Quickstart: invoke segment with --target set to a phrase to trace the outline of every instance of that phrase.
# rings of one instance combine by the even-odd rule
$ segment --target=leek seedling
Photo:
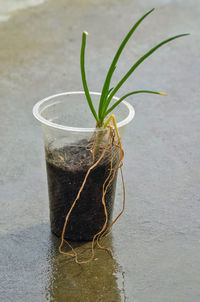
[[[124,153],[121,143],[120,135],[117,126],[116,120],[113,114],[109,115],[122,101],[131,95],[142,93],[148,93],[162,95],[166,95],[165,93],[144,89],[146,90],[139,90],[130,92],[121,97],[120,99],[111,104],[112,99],[124,83],[141,63],[157,50],[157,49],[171,41],[189,34],[180,34],[167,39],[161,42],[144,54],[140,59],[136,61],[128,71],[114,87],[110,87],[112,77],[117,65],[118,60],[123,50],[131,36],[139,25],[154,9],[149,11],[136,22],[125,37],[118,49],[109,68],[101,93],[99,103],[98,112],[96,112],[88,87],[86,78],[85,67],[85,52],[87,32],[83,32],[80,59],[82,81],[87,101],[91,111],[96,121],[96,127],[101,128],[92,138],[87,147],[90,145],[90,150],[93,156],[93,162],[87,172],[76,197],[66,217],[62,233],[61,242],[59,249],[60,253],[74,257],[76,262],[80,264],[90,262],[94,257],[94,252],[95,240],[100,248],[107,250],[112,256],[112,251],[108,248],[102,246],[99,241],[110,229],[117,220],[123,213],[125,206],[125,185],[123,177],[122,168]],[[102,187],[102,199],[101,199],[105,215],[105,221],[101,229],[93,236],[91,249],[92,249],[91,258],[79,262],[77,252],[72,247],[64,238],[64,236],[70,214],[77,202],[84,187],[90,172],[96,168],[101,161],[102,166],[107,167],[109,158],[109,167],[105,175],[105,180]],[[110,185],[115,179],[118,168],[120,169],[123,187],[123,207],[121,211],[111,224],[108,226],[108,213],[106,203],[106,195],[109,188],[110,191]],[[62,247],[65,241],[72,249],[72,253],[62,251]],[[104,128],[108,127],[109,133],[105,140],[104,144],[100,149],[100,144],[105,133]],[[112,120],[113,126],[110,123]]]
[[[140,64],[152,54],[159,48],[164,45],[175,39],[185,36],[189,35],[188,33],[184,34],[180,34],[169,38],[161,42],[147,52],[138,60],[133,65],[118,83],[114,87],[110,88],[110,82],[117,65],[117,62],[125,46],[132,35],[141,22],[155,9],[151,9],[135,23],[131,29],[125,37],[116,53],[108,71],[102,90],[99,103],[98,112],[97,114],[93,104],[92,98],[91,98],[87,83],[85,69],[85,57],[86,37],[88,34],[87,32],[83,32],[82,37],[82,42],[80,58],[80,63],[82,80],[83,86],[88,104],[93,115],[97,123],[97,127],[106,127],[107,123],[105,123],[105,118],[126,98],[131,95],[142,93],[146,93],[162,95],[166,95],[165,93],[149,90],[141,90],[133,91],[128,93],[123,96],[111,106],[109,107],[113,97],[118,91],[124,83]]]

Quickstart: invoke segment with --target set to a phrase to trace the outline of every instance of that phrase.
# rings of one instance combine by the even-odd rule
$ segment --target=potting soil
[[[46,148],[46,162],[48,181],[50,208],[51,231],[60,238],[61,236],[65,219],[82,184],[86,174],[89,168],[92,164],[92,154],[87,148],[88,142],[87,140],[83,140],[75,145],[52,150],[50,148]],[[77,202],[70,215],[64,237],[65,239],[73,241],[85,241],[92,240],[94,235],[100,231],[105,222],[105,214],[102,202],[103,185],[110,172],[110,153],[106,151],[105,155],[98,165],[90,173],[88,177],[83,190],[81,193],[80,198]],[[112,218],[113,206],[116,186],[117,172],[107,191],[105,197],[106,208],[108,213],[108,219],[107,226],[111,224]]]

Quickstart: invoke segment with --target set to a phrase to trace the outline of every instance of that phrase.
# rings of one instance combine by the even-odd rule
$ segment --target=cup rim
[[[73,91],[69,92],[64,92],[52,95],[41,100],[36,103],[33,108],[32,112],[35,118],[45,125],[48,126],[58,129],[67,131],[86,132],[98,131],[102,129],[92,128],[74,127],[61,125],[50,121],[41,116],[40,112],[39,114],[39,109],[41,105],[50,100],[54,98],[55,98],[66,95],[79,94],[85,94],[85,92],[83,91]],[[135,111],[132,105],[126,101],[122,101],[123,104],[128,108],[129,112],[127,117],[121,121],[117,123],[117,127],[120,128],[126,125],[134,118],[135,112]],[[97,92],[90,92],[91,95],[101,95],[101,93]],[[119,98],[115,96],[112,98],[119,101]]]

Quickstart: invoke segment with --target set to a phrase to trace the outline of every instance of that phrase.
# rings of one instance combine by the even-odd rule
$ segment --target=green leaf
[[[189,35],[187,32],[186,34],[182,34],[174,36],[165,40],[161,42],[151,49],[136,62],[125,75],[115,87],[112,91],[107,100],[106,106],[104,107],[104,111],[102,115],[103,117],[105,113],[112,98],[119,89],[128,78],[139,65],[147,58],[159,48],[165,44],[168,43],[173,40],[181,37]]]
[[[89,91],[86,79],[85,68],[85,51],[86,41],[86,37],[88,34],[87,32],[83,32],[82,37],[82,43],[81,47],[80,62],[81,72],[83,87],[85,92],[86,98],[87,100],[92,113],[98,124],[99,124],[99,119],[96,112],[94,107],[93,104]]]
[[[141,22],[153,11],[154,11],[154,8],[149,11],[136,22],[123,40],[115,55],[113,60],[111,64],[105,80],[104,85],[102,90],[101,95],[99,106],[99,110],[98,113],[100,118],[101,118],[102,112],[102,108],[104,108],[103,103],[106,102],[106,96],[107,92],[109,89],[111,78],[113,74],[116,67],[117,62],[125,46],[132,35]]]
[[[139,91],[134,91],[127,94],[122,97],[116,102],[115,102],[113,106],[106,111],[105,116],[105,117],[119,105],[123,100],[129,96],[134,94],[145,93],[155,94],[162,95],[167,95],[166,93],[154,91],[148,90],[137,90]]]
[[[101,96],[99,106],[99,110],[98,112],[99,118],[101,121],[101,116],[104,109],[104,105],[108,95],[109,95],[109,92],[113,89],[109,89],[109,87],[108,88],[107,86],[107,91],[106,89],[102,98],[102,93]],[[110,85],[110,82],[112,74],[110,74],[107,80],[107,82],[108,86]],[[113,72],[115,70],[116,66],[114,66],[113,68]],[[101,99],[103,100],[101,103]]]

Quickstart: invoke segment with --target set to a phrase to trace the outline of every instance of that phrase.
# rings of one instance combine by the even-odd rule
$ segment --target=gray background
[[[199,152],[200,148],[199,131],[200,122],[199,118],[200,46],[199,32],[200,24],[200,2],[196,0],[133,0],[69,1],[63,0],[48,1],[40,6],[16,12],[9,21],[0,24],[0,98],[1,102],[0,111],[0,255],[0,300],[4,302],[42,302],[46,301],[67,302],[119,301],[134,302],[200,302],[200,255],[200,217]],[[128,128],[124,142],[125,155],[124,170],[126,185],[126,212],[114,227],[111,235],[104,239],[104,243],[114,250],[114,260],[105,252],[96,250],[96,258],[91,264],[80,266],[75,264],[72,260],[62,256],[57,252],[59,241],[50,234],[49,224],[48,199],[42,135],[39,124],[34,119],[31,112],[33,105],[42,98],[58,92],[82,89],[79,66],[79,55],[82,30],[86,30],[90,33],[87,46],[87,65],[89,88],[94,91],[100,91],[109,64],[122,38],[134,22],[152,7],[156,7],[156,11],[143,22],[129,43],[120,60],[114,80],[115,83],[127,70],[134,61],[156,43],[170,36],[190,31],[191,36],[180,39],[167,45],[142,64],[120,91],[119,95],[134,89],[152,89],[167,92],[169,97],[146,95],[139,95],[129,100],[136,109],[135,119]],[[115,213],[121,209],[122,191],[119,180],[116,199]],[[85,244],[79,250],[89,256],[89,244]]]

